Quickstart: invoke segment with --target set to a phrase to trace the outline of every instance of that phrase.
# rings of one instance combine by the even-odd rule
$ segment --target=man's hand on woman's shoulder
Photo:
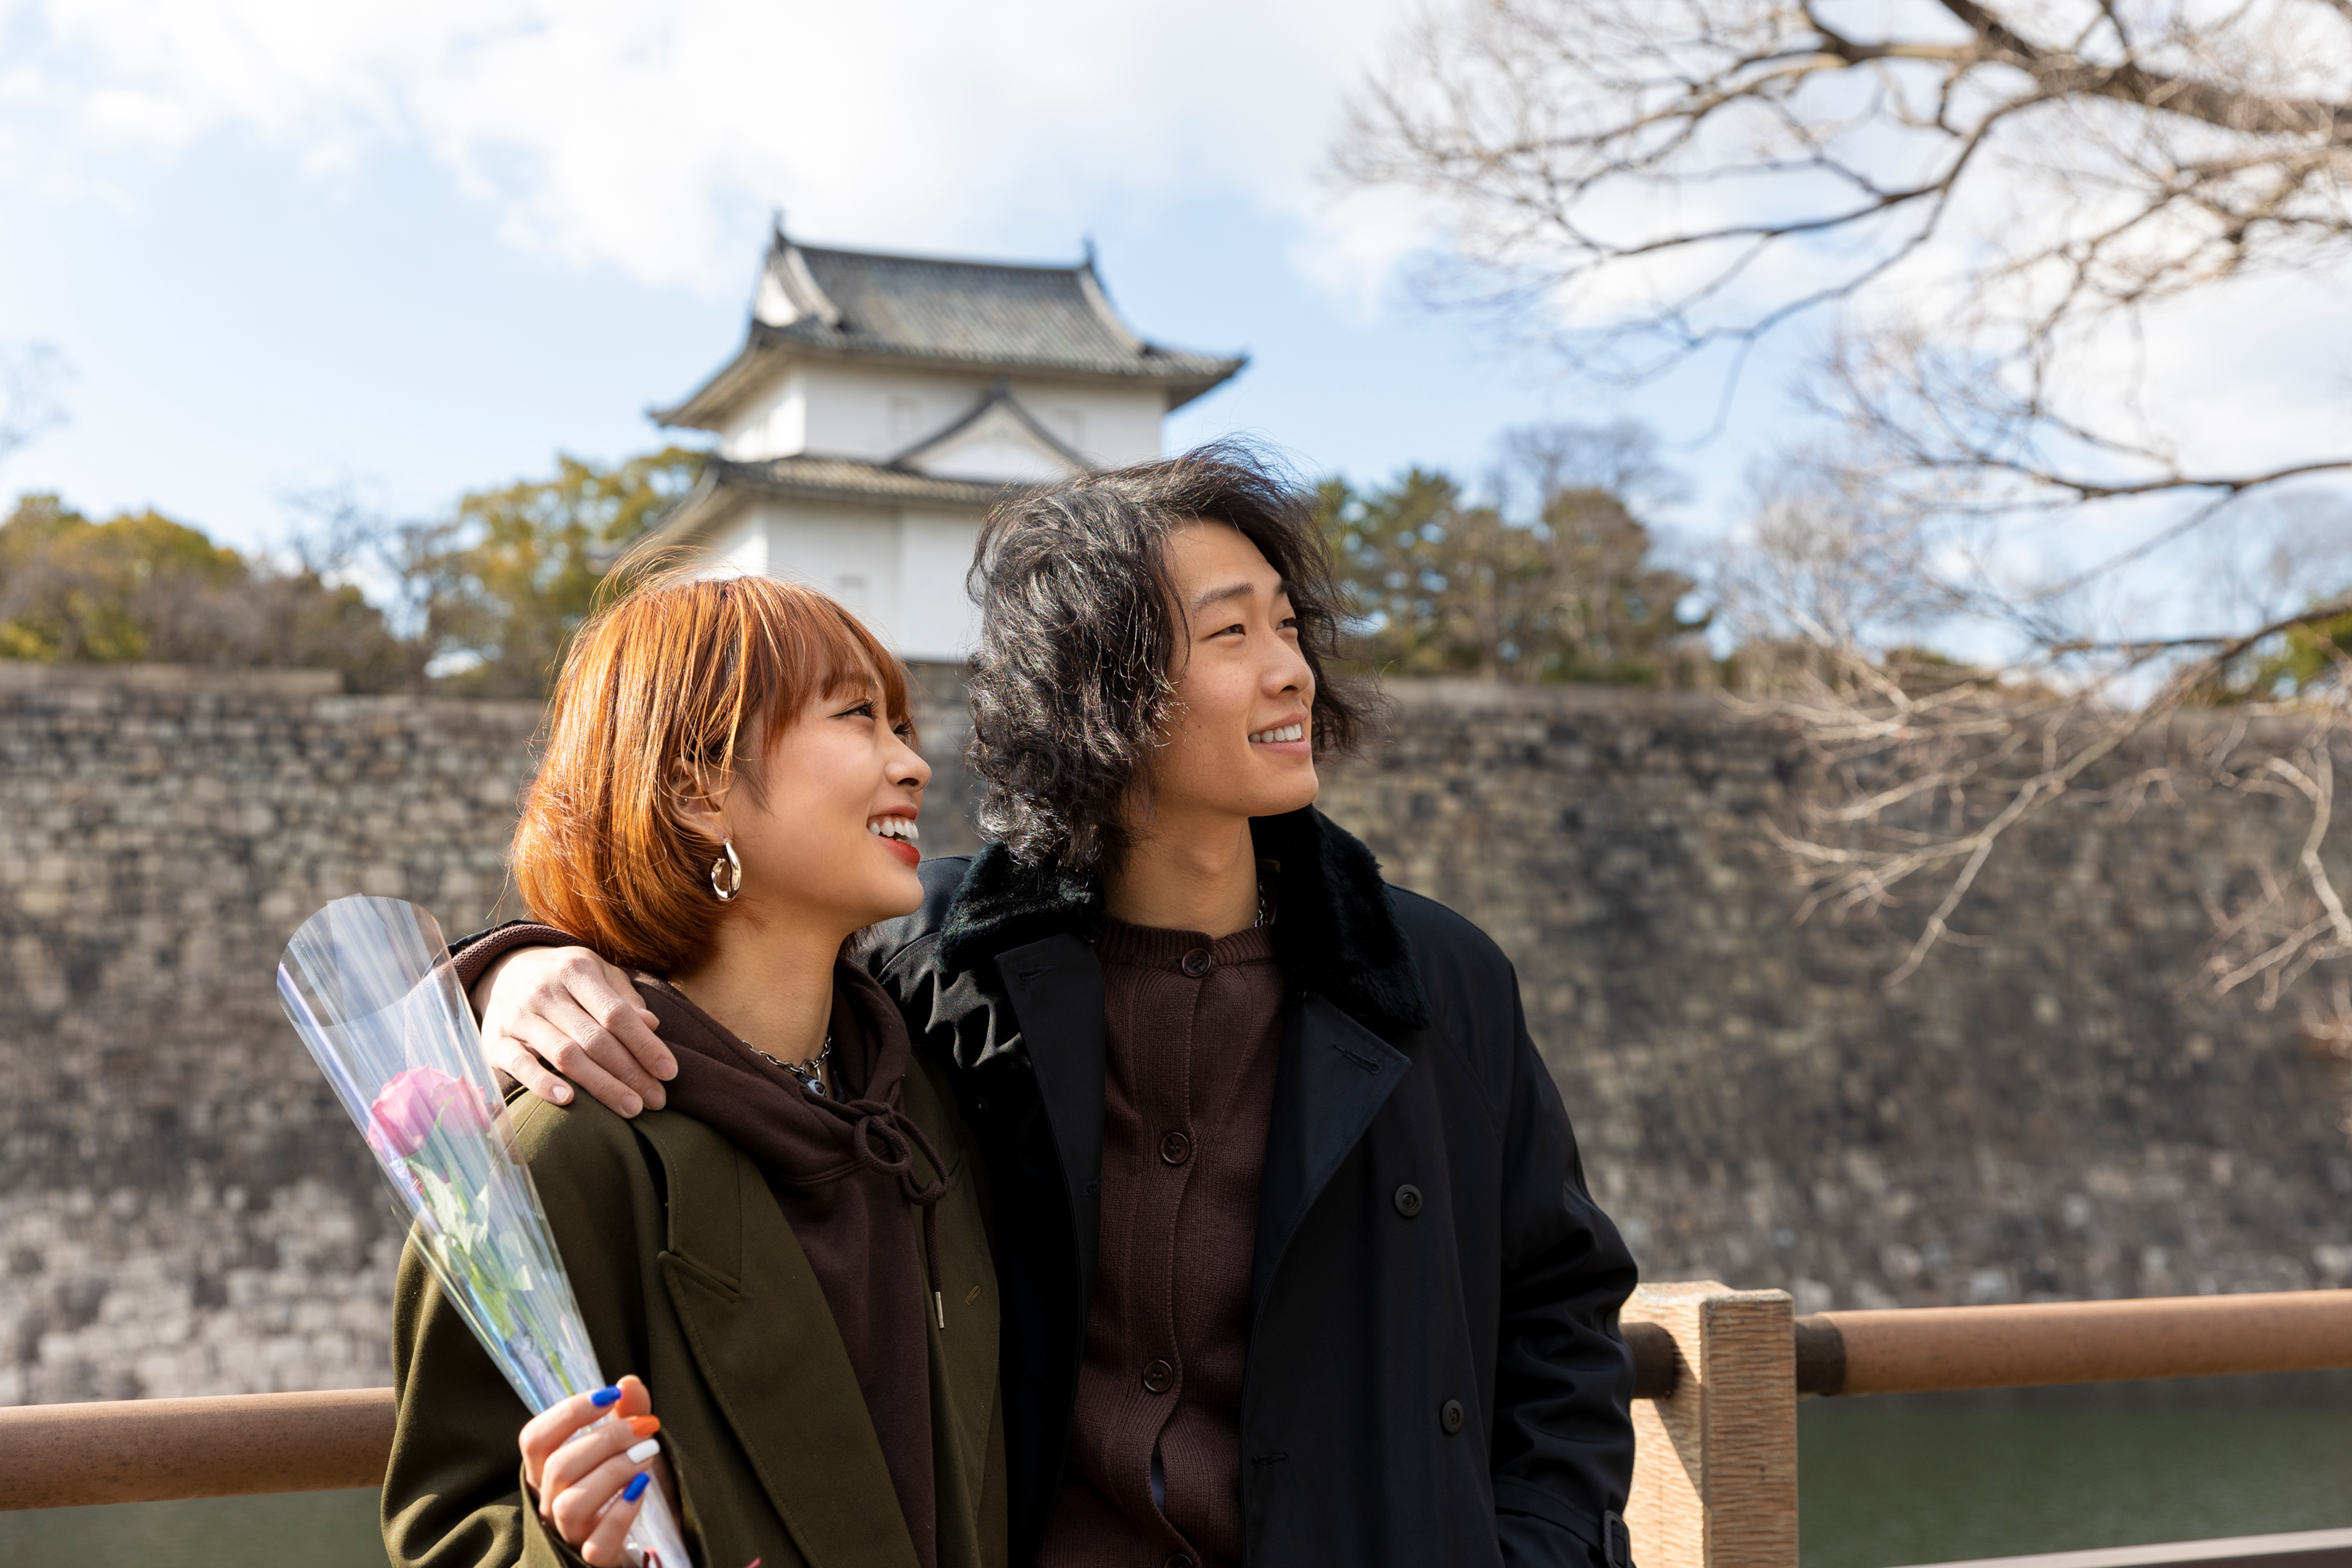
[[[498,958],[475,983],[470,993],[491,1065],[555,1104],[570,1103],[575,1084],[625,1118],[666,1103],[663,1082],[676,1076],[677,1060],[655,1032],[657,1019],[643,1006],[627,974],[583,946],[521,948]]]

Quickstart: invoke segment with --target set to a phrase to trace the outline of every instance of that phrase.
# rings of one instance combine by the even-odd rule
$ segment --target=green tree
[[[613,559],[641,537],[688,491],[700,471],[701,453],[674,446],[606,468],[562,455],[554,476],[467,495],[445,524],[425,526],[410,542],[401,572],[423,587],[424,633],[437,685],[467,695],[536,697],[546,692],[572,636],[593,608],[598,589]]]
[[[1338,562],[1363,615],[1362,654],[1377,667],[1406,674],[1474,674],[1486,679],[1523,678],[1538,642],[1543,567],[1540,543],[1529,531],[1507,528],[1495,508],[1469,504],[1454,478],[1415,467],[1389,488],[1357,494],[1342,481],[1329,481],[1320,490],[1325,523]]]
[[[95,523],[50,495],[29,495],[0,527],[0,657],[43,661],[103,662],[139,661],[233,666],[296,666],[340,668],[355,689],[382,689],[398,679],[399,651],[382,616],[354,587],[331,585],[308,568],[286,571],[213,543],[205,534],[150,510]]]
[[[1360,612],[1360,653],[1374,667],[1407,674],[1467,674],[1488,680],[1656,684],[1671,645],[1705,626],[1679,613],[1693,580],[1654,561],[1651,533],[1613,493],[1579,486],[1537,489],[1538,509],[1526,522],[1512,521],[1496,506],[1471,503],[1454,478],[1416,467],[1387,488],[1358,493],[1341,480],[1328,481],[1319,492],[1322,515],[1337,563]]]
[[[607,468],[561,456],[554,476],[466,495],[447,515],[416,520],[388,519],[337,495],[307,499],[313,524],[294,544],[299,564],[286,568],[216,545],[200,531],[149,511],[95,523],[49,495],[26,496],[0,529],[0,657],[50,661],[142,661],[242,666],[339,668],[354,691],[443,690],[463,695],[534,698],[544,695],[571,637],[590,612],[610,560],[650,529],[698,476],[700,455],[674,447]],[[372,584],[382,602],[372,602],[356,582]]]
[[[2220,704],[2290,701],[2352,688],[2352,612],[2286,626],[2275,636],[2263,639],[2219,670],[2202,695],[2205,700]],[[2337,605],[2352,600],[2351,594],[2336,596],[2331,602]]]
[[[1547,541],[1547,629],[1550,638],[1541,672],[1544,679],[1616,684],[1657,684],[1664,673],[1663,658],[1670,645],[1705,629],[1706,618],[1686,618],[1680,608],[1696,586],[1690,577],[1654,561],[1652,535],[1618,496],[1599,489],[1562,489],[1547,498],[1539,530]]]
[[[170,587],[194,583],[213,587],[242,571],[235,553],[218,549],[202,534],[150,512],[96,524],[50,495],[27,495],[0,528],[0,656],[41,661],[108,662],[147,658],[150,641],[141,609],[144,588],[160,573]]]

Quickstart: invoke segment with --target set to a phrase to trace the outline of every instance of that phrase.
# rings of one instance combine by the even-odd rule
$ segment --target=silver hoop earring
[[[722,841],[723,858],[713,862],[709,875],[712,891],[719,902],[731,902],[740,892],[742,884],[742,867],[730,839]],[[722,875],[726,879],[722,886]]]

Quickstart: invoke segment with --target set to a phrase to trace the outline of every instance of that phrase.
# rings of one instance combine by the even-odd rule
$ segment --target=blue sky
[[[1396,24],[1395,5],[1139,5],[1110,18],[1086,5],[1013,5],[1003,18],[1029,41],[1053,34],[1110,78],[1158,72],[1140,90],[1068,86],[1067,59],[1024,47],[1007,57],[955,32],[952,8],[913,3],[898,33],[804,6],[679,5],[659,25],[610,7],[346,7],[343,20],[266,0],[0,2],[0,343],[49,342],[68,361],[67,423],[0,465],[0,494],[54,489],[90,513],[152,506],[241,545],[281,537],[294,494],[347,486],[395,510],[428,510],[463,491],[547,471],[557,451],[611,460],[664,441],[642,410],[686,392],[738,345],[772,205],[786,207],[793,232],[824,242],[1031,259],[1073,258],[1091,234],[1116,302],[1149,337],[1253,357],[1241,380],[1170,420],[1171,445],[1241,432],[1277,445],[1305,471],[1376,479],[1416,462],[1476,473],[1503,428],[1538,419],[1612,419],[1630,406],[1457,318],[1429,315],[1402,285],[1429,220],[1398,203],[1337,199],[1317,175],[1347,94]],[[1728,438],[1677,456],[1701,483],[1681,522],[1711,532],[1735,515],[1741,473],[1776,440],[1769,370]],[[1686,384],[1629,405],[1687,436],[1705,391]],[[768,68],[719,64],[754,16],[781,26]],[[839,68],[817,99],[794,58],[823,54]],[[1257,55],[1235,67],[1216,40],[1246,35]],[[733,89],[738,102],[706,113],[698,100]]]
[[[299,494],[345,487],[388,512],[427,513],[464,492],[548,472],[558,451],[611,461],[662,443],[642,411],[688,392],[739,344],[772,207],[803,237],[825,243],[1022,259],[1073,259],[1090,235],[1115,300],[1143,333],[1173,345],[1253,355],[1242,378],[1169,421],[1172,446],[1242,433],[1282,449],[1303,472],[1378,481],[1416,462],[1476,477],[1503,429],[1536,420],[1650,419],[1695,486],[1666,524],[1685,558],[1702,567],[1745,513],[1748,475],[1810,434],[1786,391],[1808,347],[1801,331],[1753,363],[1727,428],[1708,441],[1718,384],[1703,371],[1628,397],[1412,303],[1404,281],[1443,232],[1433,214],[1402,196],[1337,193],[1321,175],[1348,101],[1391,45],[1414,0],[1009,0],[987,9],[929,0],[857,8],[787,0],[0,0],[0,344],[50,343],[70,367],[66,424],[0,463],[0,496],[53,489],[92,514],[151,506],[246,547],[283,538]],[[2272,278],[2180,313],[2145,381],[2191,451],[2331,444],[2341,420],[2352,296],[2336,278]],[[2210,549],[2140,570],[2117,615],[2138,625],[2210,622]],[[2035,525],[2006,544],[2025,572],[2107,557],[2161,520],[2156,507],[2106,521]],[[2224,538],[2243,556],[2266,547],[2256,528]]]

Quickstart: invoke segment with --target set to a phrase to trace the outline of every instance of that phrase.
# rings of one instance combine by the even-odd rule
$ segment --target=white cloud
[[[385,146],[420,146],[499,214],[509,239],[647,281],[724,292],[743,287],[742,214],[781,204],[799,231],[855,243],[975,249],[1059,225],[1074,240],[1101,203],[1124,197],[1238,193],[1303,225],[1297,265],[1318,284],[1360,296],[1381,280],[1420,230],[1394,204],[1333,204],[1314,179],[1341,101],[1392,31],[1404,0],[1217,0],[1105,5],[1095,0],[1024,0],[987,7],[915,0],[883,6],[682,0],[657,6],[588,0],[403,0],[397,5],[282,0],[0,0],[0,37],[18,57],[0,99],[0,144],[26,142],[10,118],[36,112],[55,157],[85,166],[127,149],[166,154],[224,129],[254,134],[321,173],[348,168]]]

